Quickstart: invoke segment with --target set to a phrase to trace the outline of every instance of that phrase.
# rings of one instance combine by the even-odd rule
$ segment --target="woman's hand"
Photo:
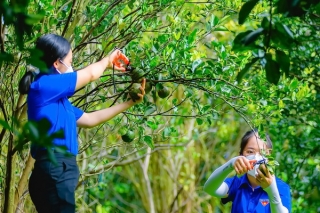
[[[270,173],[266,166],[263,164],[261,164],[259,168],[260,169],[257,169],[258,174],[256,175],[256,179],[259,184],[262,188],[266,188],[266,187],[270,186],[270,185],[272,182],[274,178]],[[264,171],[261,171],[262,170]]]
[[[129,59],[120,51],[122,50],[116,49],[111,54],[107,56],[108,58],[109,64],[108,62],[107,68],[113,68],[113,66],[115,70],[124,71],[125,71],[128,64],[129,64]]]
[[[239,156],[234,163],[234,168],[237,174],[238,175],[242,175],[248,172],[248,171],[253,169],[253,164],[257,161],[255,160],[248,160],[247,158],[243,156]]]
[[[144,94],[145,96],[145,90],[146,80],[144,77],[141,82],[141,87],[139,88],[141,92],[142,93],[137,94],[139,97],[140,98],[134,101],[131,99],[131,101],[133,105],[141,103],[143,100]]]

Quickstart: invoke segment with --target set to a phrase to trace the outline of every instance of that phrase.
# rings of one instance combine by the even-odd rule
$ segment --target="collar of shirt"
[[[244,175],[240,177],[240,182],[238,188],[238,189],[241,188],[245,188],[246,186],[250,188],[252,188],[252,187],[249,181],[247,174]],[[261,186],[256,186],[258,187],[254,188],[254,190],[261,188]]]

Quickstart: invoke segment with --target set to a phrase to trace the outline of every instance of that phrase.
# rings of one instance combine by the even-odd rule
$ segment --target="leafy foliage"
[[[5,189],[5,183],[10,182],[18,187],[6,184],[15,196],[5,197],[4,212],[12,212],[16,208],[25,208],[26,213],[33,211],[30,199],[20,197],[27,188],[23,183],[27,182],[29,160],[29,140],[37,141],[50,148],[53,137],[62,137],[61,132],[51,136],[44,134],[50,125],[46,123],[27,123],[25,97],[17,93],[18,82],[29,63],[41,67],[38,60],[32,61],[30,55],[41,57],[33,48],[34,39],[45,33],[55,33],[65,36],[72,44],[74,56],[74,67],[81,68],[101,58],[118,46],[130,59],[131,66],[143,71],[143,75],[152,86],[152,90],[145,97],[143,104],[137,105],[105,124],[89,130],[79,129],[80,152],[78,161],[81,173],[77,193],[78,212],[94,211],[99,212],[196,212],[229,211],[230,206],[221,206],[219,200],[204,194],[201,187],[214,168],[222,164],[229,158],[238,154],[239,141],[242,133],[251,128],[258,127],[261,135],[268,131],[273,141],[273,160],[281,164],[274,170],[275,174],[291,185],[293,199],[293,212],[317,212],[319,204],[319,127],[319,59],[319,3],[315,1],[287,1],[283,0],[265,1],[222,1],[195,3],[184,1],[97,1],[55,1],[54,6],[50,0],[37,1],[2,1],[0,14],[5,20],[1,23],[0,86],[1,154],[0,187]],[[132,83],[132,73],[114,73],[107,71],[104,76],[76,93],[70,100],[75,105],[86,111],[98,110],[126,100]],[[122,142],[121,136],[129,131],[135,132],[131,143]],[[168,88],[169,93],[159,97],[158,91]],[[10,175],[10,169],[19,175]],[[26,165],[24,171],[20,165]]]

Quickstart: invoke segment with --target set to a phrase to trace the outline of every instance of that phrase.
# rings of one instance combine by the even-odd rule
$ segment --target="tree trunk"
[[[17,208],[20,201],[20,199],[23,194],[23,192],[27,186],[28,182],[28,179],[33,167],[34,163],[35,160],[32,157],[30,152],[29,151],[29,155],[25,165],[25,167],[19,182],[16,190],[15,195],[14,205],[15,209]]]
[[[15,190],[14,183],[14,176],[13,174],[15,169],[14,162],[15,154],[12,154],[13,140],[13,135],[11,134],[9,139],[7,156],[6,169],[5,191],[4,196],[4,206],[3,213],[13,213],[14,211],[14,188]]]

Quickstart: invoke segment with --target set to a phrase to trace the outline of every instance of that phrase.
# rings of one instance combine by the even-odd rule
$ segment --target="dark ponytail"
[[[20,80],[19,84],[18,89],[20,93],[21,94],[26,95],[24,94],[28,94],[30,86],[33,81],[34,77],[34,73],[31,71],[27,71],[24,75]]]
[[[70,43],[66,39],[61,36],[53,34],[47,34],[38,38],[35,45],[36,50],[40,51],[43,54],[40,58],[41,61],[44,62],[48,69],[50,69],[50,68],[57,59],[64,59],[71,49],[71,47]],[[34,79],[34,77],[37,73],[32,70],[30,71],[27,67],[27,71],[28,70],[20,80],[18,89],[21,94],[28,94],[30,86]]]

